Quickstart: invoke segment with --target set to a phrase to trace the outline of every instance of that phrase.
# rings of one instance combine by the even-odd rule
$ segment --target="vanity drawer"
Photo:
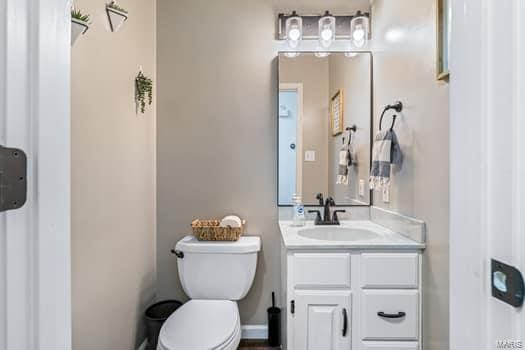
[[[397,340],[414,341],[419,339],[419,293],[415,290],[363,290],[362,295],[361,321],[362,327],[362,340]]]
[[[416,342],[363,342],[360,350],[418,350],[420,345]]]
[[[382,254],[378,253],[370,254],[362,254],[361,286],[364,288],[418,288],[418,277],[419,257],[417,253]]]
[[[351,259],[349,253],[297,253],[292,256],[293,272],[293,286],[297,288],[318,287],[350,288],[350,264]]]

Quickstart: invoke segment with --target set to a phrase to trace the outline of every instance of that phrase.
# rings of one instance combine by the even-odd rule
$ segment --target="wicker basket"
[[[244,230],[245,222],[243,219],[241,227],[237,228],[227,227],[220,227],[220,220],[203,220],[197,219],[192,222],[192,228],[193,234],[198,240],[205,241],[237,241],[240,237]]]

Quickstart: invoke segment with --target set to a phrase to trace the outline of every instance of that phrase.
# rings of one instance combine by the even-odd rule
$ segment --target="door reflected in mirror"
[[[327,56],[303,53],[295,57],[283,53],[279,54],[278,153],[278,206],[292,205],[294,195],[299,195],[305,205],[318,205],[316,193],[323,193],[324,197],[333,197],[337,205],[349,206],[356,205],[370,205],[369,175],[371,146],[372,106],[372,54],[367,52],[353,53],[332,53]]]

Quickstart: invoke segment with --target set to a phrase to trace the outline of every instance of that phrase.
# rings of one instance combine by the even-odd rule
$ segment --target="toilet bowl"
[[[236,350],[239,344],[241,336],[241,327],[238,307],[236,301],[245,297],[251,287],[255,274],[257,255],[260,250],[260,238],[255,236],[244,236],[234,242],[221,242],[199,241],[194,236],[187,236],[177,243],[175,247],[177,258],[179,276],[184,291],[191,299],[171,315],[163,325],[159,337],[157,350]]]
[[[239,315],[237,303],[232,301],[218,300],[191,300],[178,309],[165,323],[162,328],[159,338],[158,350],[187,350],[191,349],[196,350],[236,350],[240,340],[241,331]]]

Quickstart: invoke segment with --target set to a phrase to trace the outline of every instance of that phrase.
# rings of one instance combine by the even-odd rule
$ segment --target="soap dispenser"
[[[305,215],[304,206],[301,199],[301,196],[294,194],[293,199],[293,226],[304,226],[305,224]]]

